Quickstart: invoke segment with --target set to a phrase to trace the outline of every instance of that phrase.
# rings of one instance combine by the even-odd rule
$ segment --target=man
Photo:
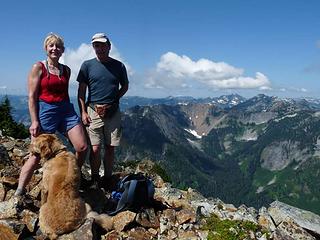
[[[107,36],[103,33],[98,33],[93,36],[91,41],[96,57],[86,61],[81,66],[77,79],[79,83],[78,92],[78,100],[82,121],[87,128],[89,137],[92,147],[92,153],[90,160],[91,170],[93,185],[97,185],[99,180],[99,171],[101,163],[100,158],[100,154],[101,144],[104,143],[105,149],[105,155],[103,156],[104,170],[104,178],[107,179],[111,177],[114,160],[114,147],[120,145],[121,131],[121,119],[119,105],[119,99],[128,91],[128,81],[126,68],[123,63],[110,57],[109,54],[111,48],[111,44]],[[88,97],[86,103],[85,99],[87,88],[88,90]]]

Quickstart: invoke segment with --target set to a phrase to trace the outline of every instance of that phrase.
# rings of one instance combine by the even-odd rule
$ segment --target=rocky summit
[[[199,239],[254,239],[265,240],[269,239],[280,240],[305,240],[320,239],[320,217],[313,213],[296,208],[278,201],[273,202],[268,206],[257,209],[243,205],[237,207],[232,204],[225,203],[217,198],[207,198],[191,188],[184,190],[173,188],[170,183],[165,182],[157,172],[152,161],[144,160],[133,166],[119,166],[111,179],[105,183],[101,182],[101,188],[85,188],[81,192],[82,196],[95,212],[95,214],[100,216],[98,221],[91,215],[76,231],[57,237],[61,240],[74,239],[109,239]],[[20,170],[28,155],[29,140],[20,140],[2,136],[0,140],[0,240],[27,239],[46,239],[39,229],[38,218],[40,203],[42,172],[41,167],[36,171],[27,189],[28,193],[22,197],[13,196],[17,185]],[[135,172],[140,172],[150,177],[155,185],[154,206],[137,212],[123,211],[112,217],[107,214],[114,204],[110,196],[111,191],[115,188],[117,180],[126,175]],[[82,170],[84,176],[89,179],[88,166],[84,166]]]

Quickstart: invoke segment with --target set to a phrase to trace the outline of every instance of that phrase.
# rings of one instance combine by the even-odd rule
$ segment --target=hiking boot
[[[100,186],[99,181],[100,183],[100,178],[99,174],[93,174],[91,178],[92,178],[91,183],[89,188],[92,189],[99,189],[99,184]]]
[[[99,182],[97,180],[93,180],[89,188],[90,189],[94,190],[98,190],[99,188]]]
[[[89,181],[85,178],[83,174],[81,172],[80,181],[80,185],[79,190],[85,190],[89,185]]]
[[[102,179],[102,186],[106,191],[111,193],[113,191],[117,189],[117,184],[119,180],[119,176],[113,175],[111,176],[103,176]]]

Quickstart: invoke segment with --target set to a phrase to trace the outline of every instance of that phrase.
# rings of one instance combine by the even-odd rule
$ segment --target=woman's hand
[[[37,137],[39,135],[40,131],[40,125],[38,121],[33,121],[30,127],[29,126],[29,131],[32,137]]]

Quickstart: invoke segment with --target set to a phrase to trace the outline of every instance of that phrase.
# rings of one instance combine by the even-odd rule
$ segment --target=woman
[[[58,131],[68,137],[76,152],[79,167],[82,167],[85,152],[87,145],[86,139],[83,127],[75,111],[73,106],[70,102],[68,92],[68,85],[71,71],[69,67],[58,62],[64,51],[64,42],[62,38],[56,34],[51,33],[44,39],[44,49],[47,55],[47,59],[43,61],[34,64],[28,77],[29,109],[31,120],[31,125],[29,129],[32,138],[36,137],[41,133],[54,133]],[[31,154],[29,158],[22,168],[20,174],[18,187],[16,191],[16,195],[24,195],[26,185],[30,182],[33,172],[37,167],[39,163],[39,157]]]

